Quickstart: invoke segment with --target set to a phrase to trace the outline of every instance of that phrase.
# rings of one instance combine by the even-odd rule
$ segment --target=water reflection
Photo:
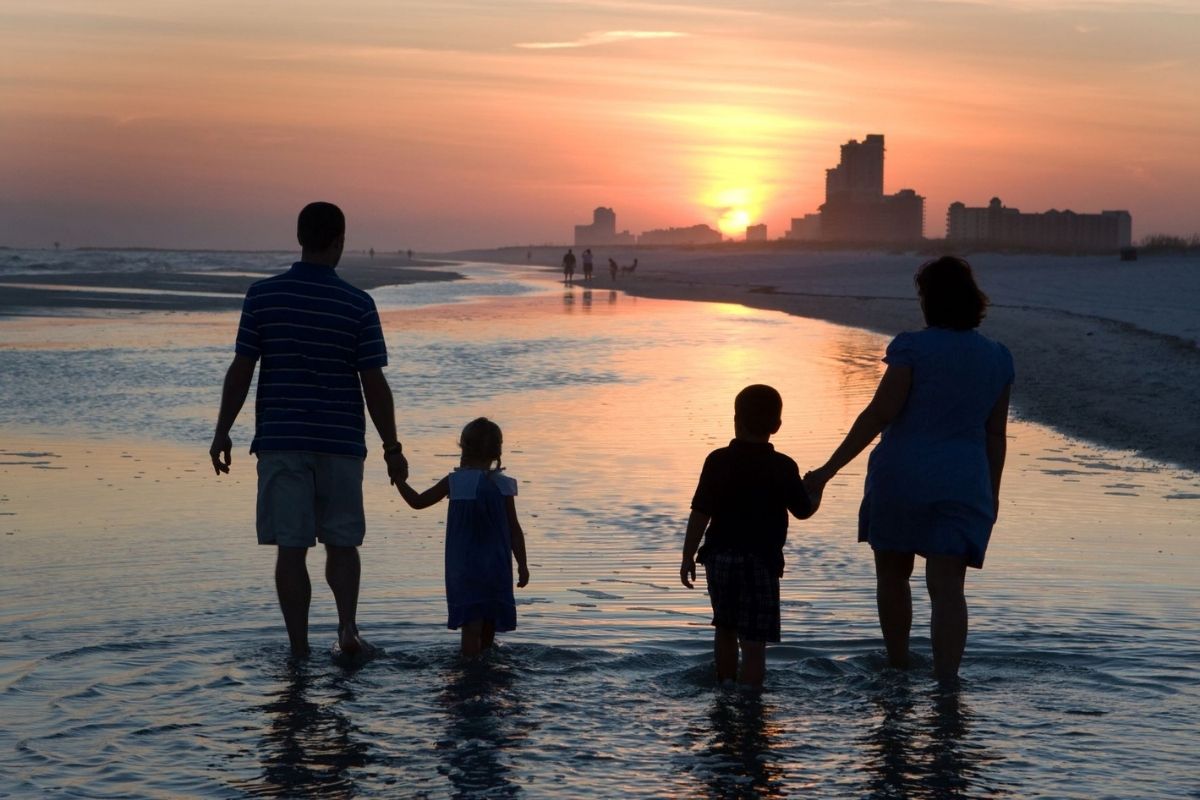
[[[446,735],[437,743],[445,766],[440,771],[448,777],[453,787],[453,797],[515,797],[521,795],[521,786],[511,778],[513,753],[524,734],[513,730],[508,720],[521,717],[520,698],[513,690],[512,672],[495,653],[486,658],[456,665],[448,674],[442,699],[447,721]]]
[[[783,771],[773,750],[780,735],[779,724],[772,722],[774,707],[764,703],[761,694],[741,691],[717,691],[709,711],[711,730],[704,757],[709,763],[705,777],[708,798],[779,798],[787,796],[783,786]]]
[[[348,797],[356,793],[353,770],[367,765],[369,745],[356,736],[356,728],[341,710],[342,704],[353,702],[354,692],[350,676],[340,675],[334,678],[330,695],[317,700],[313,695],[319,695],[310,663],[289,661],[282,665],[276,679],[281,686],[261,708],[268,718],[268,727],[260,741],[262,774],[259,782],[242,788],[252,796],[287,797]]]
[[[870,699],[879,717],[866,738],[867,752],[868,796],[872,798],[959,798],[978,793],[980,776],[980,765],[986,756],[976,743],[964,746],[969,732],[969,714],[959,691],[935,690],[931,695],[917,696],[906,682],[885,686]],[[984,791],[990,796],[996,794],[993,787]]]

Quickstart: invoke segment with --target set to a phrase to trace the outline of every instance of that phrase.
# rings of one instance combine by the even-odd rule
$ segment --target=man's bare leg
[[[877,583],[877,605],[880,624],[887,651],[889,665],[895,668],[907,669],[909,665],[909,646],[912,618],[912,605],[910,579],[914,563],[914,554],[880,551],[875,551],[875,560]]]
[[[306,565],[307,548],[279,546],[275,571],[275,577],[278,599],[288,633],[292,652],[295,656],[307,656],[309,652],[308,637],[308,616],[311,599],[311,585]]]
[[[736,629],[723,626],[716,626],[714,637],[714,653],[716,665],[716,676],[718,683],[736,680],[738,667],[738,638]]]
[[[348,655],[360,652],[363,648],[363,643],[359,637],[356,622],[356,613],[360,586],[361,566],[357,547],[326,545],[327,556],[325,573],[327,582],[334,595],[339,617],[338,640],[341,651]]]
[[[742,658],[740,683],[746,685],[757,688],[761,688],[765,678],[765,642],[742,640],[740,644]]]

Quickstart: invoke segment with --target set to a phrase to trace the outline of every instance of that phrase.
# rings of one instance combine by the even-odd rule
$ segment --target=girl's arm
[[[398,491],[409,506],[415,509],[424,509],[439,502],[448,496],[448,477],[443,477],[439,482],[429,489],[419,494],[408,485],[407,481],[400,481],[396,483]]]
[[[1000,485],[1007,449],[1006,428],[1011,385],[1005,387],[990,413],[986,425],[987,439],[986,450],[993,495],[995,516],[998,516]]]
[[[518,565],[518,587],[523,588],[529,583],[529,571],[527,561],[524,534],[515,510],[515,498],[511,496],[506,496],[506,509],[510,530],[511,548]]]
[[[907,399],[912,384],[912,368],[907,366],[888,366],[870,403],[859,415],[841,444],[825,464],[807,475],[806,485],[812,493],[819,494],[825,483],[863,451],[902,410]]]

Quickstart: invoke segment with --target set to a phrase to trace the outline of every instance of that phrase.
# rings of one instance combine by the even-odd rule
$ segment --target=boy
[[[735,400],[735,437],[727,447],[713,451],[706,459],[691,506],[679,575],[684,586],[692,589],[696,574],[697,549],[702,538],[706,540],[697,557],[705,565],[706,580],[714,615],[716,672],[719,683],[732,682],[738,678],[738,646],[742,656],[740,683],[761,688],[765,674],[765,643],[780,641],[779,583],[784,563],[782,549],[786,539],[789,512],[801,520],[814,514],[821,496],[810,497],[803,484],[796,462],[775,450],[768,440],[781,426],[782,397],[773,387],[753,384],[740,391]]]

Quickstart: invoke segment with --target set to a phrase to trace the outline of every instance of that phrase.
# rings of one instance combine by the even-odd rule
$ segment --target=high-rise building
[[[1052,210],[1041,213],[1022,213],[1017,209],[1004,206],[999,198],[993,198],[986,207],[968,207],[959,201],[950,205],[947,215],[947,241],[959,245],[1044,250],[1067,252],[1098,252],[1114,251],[1132,245],[1132,216],[1125,210],[1103,211],[1098,214],[1081,214],[1068,210]]]
[[[616,216],[613,208],[597,207],[593,213],[593,223],[585,225],[576,225],[574,241],[576,246],[624,245],[634,245],[634,236],[627,231],[617,233],[616,228]]]
[[[841,160],[838,166],[826,170],[826,199],[847,196],[856,199],[874,199],[882,196],[884,185],[884,136],[880,134],[868,134],[862,143],[852,140],[841,146]]]

